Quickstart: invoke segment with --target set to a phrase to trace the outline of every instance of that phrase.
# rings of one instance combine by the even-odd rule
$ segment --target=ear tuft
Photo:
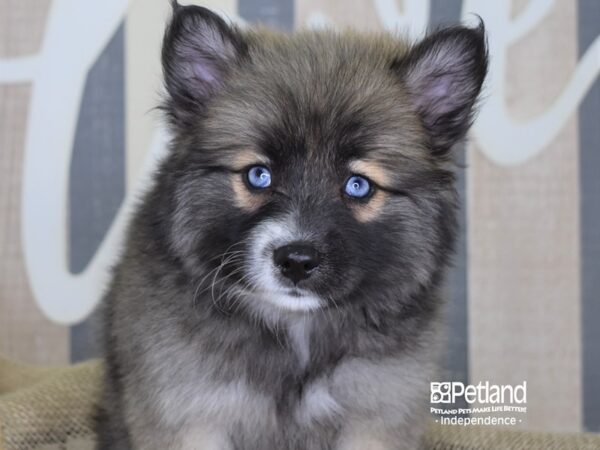
[[[483,22],[476,28],[468,28],[460,26],[442,29],[428,36],[414,47],[403,57],[393,62],[392,67],[401,77],[430,137],[433,151],[437,154],[446,154],[454,144],[464,136],[472,123],[475,104],[487,72],[488,58],[487,44]]]
[[[173,16],[165,33],[162,52],[162,60],[165,83],[169,98],[165,107],[173,122],[183,124],[195,114],[202,110],[205,105],[221,88],[230,70],[246,52],[246,45],[241,35],[235,27],[230,26],[217,15],[205,8],[197,6],[182,6],[172,0]]]

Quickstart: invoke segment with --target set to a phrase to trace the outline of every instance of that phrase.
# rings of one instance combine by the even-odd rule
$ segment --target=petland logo
[[[521,385],[494,385],[487,382],[480,382],[476,385],[471,384],[467,385],[461,382],[431,382],[430,387],[430,400],[432,404],[438,404],[442,403],[453,404],[460,398],[464,398],[466,403],[471,404],[476,402],[480,404],[527,404],[527,388],[525,380]]]

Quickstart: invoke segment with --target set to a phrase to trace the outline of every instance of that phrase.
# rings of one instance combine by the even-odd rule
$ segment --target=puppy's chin
[[[254,294],[256,301],[264,302],[285,311],[295,311],[304,312],[314,310],[322,307],[323,303],[321,299],[314,295],[305,291],[293,290],[282,290],[280,291],[260,291]]]
[[[244,305],[247,312],[265,323],[274,325],[287,317],[291,319],[298,314],[304,315],[320,309],[324,307],[325,303],[322,299],[315,295],[306,291],[298,290],[281,289],[276,291],[255,289],[256,290],[245,290],[240,297]]]

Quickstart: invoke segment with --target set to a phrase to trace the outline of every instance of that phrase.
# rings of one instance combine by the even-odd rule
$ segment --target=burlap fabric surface
[[[98,395],[102,370],[99,362],[95,361],[63,368],[42,368],[16,364],[0,359],[0,450],[26,450],[93,449],[91,422],[93,404]]]
[[[98,360],[63,368],[46,368],[27,366],[13,363],[0,358],[0,450],[60,450],[93,449],[94,444],[91,423],[94,402],[99,394],[102,365]],[[516,431],[504,428],[443,426],[431,424],[423,445],[423,450],[600,450],[600,434],[559,434]]]

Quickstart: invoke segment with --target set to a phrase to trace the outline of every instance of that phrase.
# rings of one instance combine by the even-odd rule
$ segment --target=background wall
[[[600,160],[600,2],[593,0],[488,0],[215,0],[199,3],[216,9],[236,22],[261,22],[287,30],[305,26],[353,26],[363,30],[405,30],[417,38],[426,28],[462,20],[473,21],[472,12],[482,15],[488,29],[492,62],[486,102],[468,144],[457,149],[459,159],[468,167],[460,176],[462,234],[455,265],[448,278],[450,333],[444,380],[517,384],[527,379],[529,412],[521,426],[532,429],[600,431]],[[169,8],[167,0],[0,0],[0,355],[35,363],[66,363],[95,355],[90,316],[99,299],[133,199],[163,149],[166,138],[155,111],[160,89],[159,44]]]

